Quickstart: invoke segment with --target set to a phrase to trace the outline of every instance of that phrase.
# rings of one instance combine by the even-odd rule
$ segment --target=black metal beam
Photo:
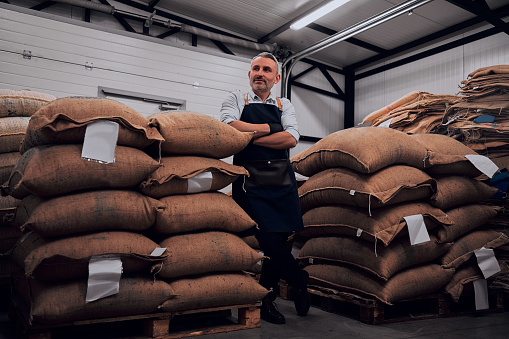
[[[10,4],[8,0],[0,0],[0,1],[5,3]]]
[[[226,54],[235,55],[232,51],[221,42],[213,39],[208,39],[211,41],[224,53]]]
[[[500,33],[499,29],[494,27],[490,29],[480,32],[434,48],[411,56],[383,66],[375,68],[365,72],[356,75],[355,78],[357,80],[394,68],[440,53],[484,38]]]
[[[345,94],[343,91],[332,77],[324,67],[319,67],[319,69],[328,81],[331,86],[333,87],[337,94],[345,96],[343,95]]]
[[[38,10],[39,11],[54,5],[57,3],[54,1],[45,1],[37,5],[31,7],[30,9],[34,10]]]
[[[304,58],[300,60],[300,62],[304,62],[311,65],[318,67],[323,67],[328,70],[332,71],[339,74],[344,74],[343,70],[339,68],[333,67],[307,58]]]
[[[133,27],[129,24],[123,16],[117,13],[114,13],[113,15],[118,22],[124,27],[124,29],[130,32],[136,32]],[[99,0],[102,4],[110,6],[112,5],[106,0]]]
[[[148,5],[150,8],[154,8],[159,2],[161,0],[151,0]]]
[[[456,0],[447,0],[448,2],[466,10],[478,16],[507,34],[509,34],[509,29],[501,19],[495,16],[485,1],[481,0],[464,0],[460,1]]]
[[[347,42],[366,49],[373,51],[377,53],[383,53],[388,51],[384,49],[375,45],[368,43],[356,38],[349,38],[345,40]],[[334,30],[333,30],[321,25],[314,23],[310,23],[307,27],[320,32],[322,33],[330,36],[335,34],[339,32]]]
[[[355,109],[355,71],[351,70],[345,73],[345,89],[344,110],[344,129],[354,127]]]
[[[345,100],[345,95],[343,95],[336,93],[317,88],[309,85],[294,81],[290,80],[290,85],[293,86],[305,89],[311,91],[334,98],[341,100]]]
[[[167,31],[158,35],[157,38],[163,39],[174,34],[178,33],[181,30],[178,28],[172,28]]]
[[[291,77],[292,80],[295,80],[303,76],[308,73],[317,68],[318,67],[314,65],[305,70],[300,73],[296,74],[296,75]]]
[[[91,10],[89,9],[85,9],[85,19],[84,17],[85,22],[91,23],[89,22],[91,22]]]
[[[484,21],[479,17],[475,17],[429,35],[415,40],[406,44],[397,47],[386,52],[363,60],[343,68],[345,72],[351,69],[358,69],[370,64],[393,56],[397,54],[425,44],[435,40],[457,32],[464,29],[471,27]],[[509,5],[500,7],[496,11],[497,17],[503,17],[509,14]]]

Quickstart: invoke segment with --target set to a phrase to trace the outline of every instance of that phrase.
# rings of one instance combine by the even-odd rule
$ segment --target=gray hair
[[[264,52],[260,53],[252,58],[251,64],[255,59],[260,58],[266,58],[271,59],[275,62],[277,74],[279,74],[279,63],[277,59],[272,53],[268,52]]]

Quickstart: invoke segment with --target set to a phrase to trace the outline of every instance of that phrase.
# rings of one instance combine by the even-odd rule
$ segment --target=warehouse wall
[[[355,124],[360,123],[365,116],[387,105],[408,93],[414,91],[423,91],[435,94],[458,94],[461,81],[467,79],[468,74],[482,67],[503,64],[509,64],[509,36],[503,32],[490,37],[455,48],[418,61],[407,64],[360,80],[356,81],[355,96]],[[427,46],[426,49],[432,48],[445,43],[456,40],[493,27],[489,25],[483,25],[470,31],[451,37],[440,43]],[[371,65],[369,69],[380,66],[423,51],[423,49],[419,49],[376,65]]]

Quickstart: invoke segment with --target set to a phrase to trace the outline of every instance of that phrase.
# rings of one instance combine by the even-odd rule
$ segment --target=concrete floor
[[[213,339],[233,338],[252,339],[285,338],[299,339],[318,338],[375,338],[379,339],[388,338],[445,338],[449,339],[460,338],[485,338],[490,339],[509,338],[509,312],[487,314],[480,316],[464,316],[424,320],[409,321],[391,324],[375,325],[365,324],[357,320],[323,311],[316,307],[312,306],[308,316],[300,317],[296,315],[292,301],[284,300],[277,298],[278,309],[286,316],[286,325],[275,325],[263,321],[260,328],[236,331],[224,333],[198,336],[194,338]],[[125,326],[121,326],[110,330],[98,331],[79,331],[54,333],[53,339],[67,338],[80,339],[90,338],[97,339],[138,339],[145,338]],[[15,336],[14,326],[8,319],[5,299],[1,299],[0,304],[0,339],[19,339]]]

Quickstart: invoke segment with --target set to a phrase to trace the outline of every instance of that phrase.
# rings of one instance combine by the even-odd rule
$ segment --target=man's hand
[[[233,127],[242,132],[253,132],[253,138],[255,139],[268,135],[270,132],[270,128],[269,124],[265,123],[266,124],[253,124],[245,122],[238,120],[234,120],[236,121],[232,121],[229,125]]]

